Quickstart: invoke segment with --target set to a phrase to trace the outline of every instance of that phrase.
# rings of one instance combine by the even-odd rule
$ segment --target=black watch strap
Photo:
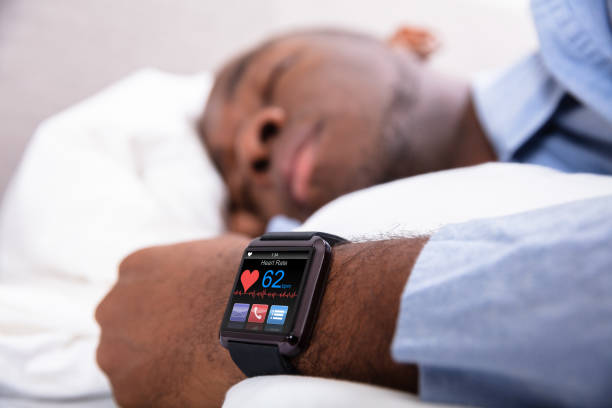
[[[228,347],[231,357],[234,362],[247,377],[263,375],[297,374],[297,371],[285,356],[281,355],[277,345],[244,343],[240,342],[228,341]],[[259,239],[264,241],[283,240],[299,240],[308,241],[314,236],[319,236],[332,246],[349,241],[335,235],[321,232],[273,232],[262,235]]]
[[[329,243],[329,245],[333,247],[335,245],[348,242],[347,240],[338,236],[331,234],[322,232],[306,231],[299,231],[295,232],[272,232],[262,235],[259,239],[263,241],[272,240],[302,240],[306,241],[311,239],[314,236],[318,236],[322,238]]]
[[[263,375],[297,374],[297,370],[292,366],[288,359],[281,355],[276,345],[258,344],[243,343],[230,341],[228,344],[228,348],[233,361],[241,370],[248,377]]]

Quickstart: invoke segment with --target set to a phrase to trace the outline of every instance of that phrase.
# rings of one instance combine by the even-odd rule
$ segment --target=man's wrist
[[[421,250],[427,241],[425,237],[345,244],[334,248],[330,274],[310,345],[304,352],[292,360],[299,371],[306,375],[330,377],[373,383],[416,392],[418,374],[415,366],[395,363],[391,358],[390,347],[394,332],[401,293]]]

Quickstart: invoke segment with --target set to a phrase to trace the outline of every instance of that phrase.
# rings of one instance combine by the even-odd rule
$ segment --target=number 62
[[[265,272],[262,282],[262,286],[265,288],[269,287],[276,288],[282,288],[279,284],[280,281],[284,278],[284,274],[285,274],[283,270],[279,270],[275,272],[273,270],[269,270]],[[272,283],[273,278],[271,276],[278,277],[278,279]]]

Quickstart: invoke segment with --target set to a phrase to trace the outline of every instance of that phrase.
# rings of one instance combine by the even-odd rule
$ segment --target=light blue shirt
[[[391,353],[396,361],[418,363],[420,370],[420,397],[425,400],[487,407],[552,406],[610,407],[612,403],[612,195],[504,217],[446,226],[432,236],[419,257],[402,296],[397,327]]]
[[[402,296],[392,351],[395,361],[418,364],[420,368],[420,395],[425,400],[483,406],[612,406],[612,196],[577,202],[517,215],[447,226],[434,234],[421,253]],[[612,174],[612,32],[610,28],[612,1],[596,0],[536,0],[531,3],[541,49],[490,83],[475,83],[474,93],[478,114],[500,160],[540,164],[571,172],[577,171]]]
[[[611,25],[612,1],[596,0],[537,0],[532,2],[532,11],[540,43],[540,51],[495,77],[474,81],[473,95],[479,119],[500,160],[539,164],[569,172],[587,172],[612,175],[612,32]]]

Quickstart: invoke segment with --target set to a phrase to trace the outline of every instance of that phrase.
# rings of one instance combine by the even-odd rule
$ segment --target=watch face
[[[225,315],[222,328],[233,331],[278,334],[287,334],[292,329],[311,252],[307,249],[301,250],[282,250],[258,248],[249,248],[245,252],[235,285]]]

